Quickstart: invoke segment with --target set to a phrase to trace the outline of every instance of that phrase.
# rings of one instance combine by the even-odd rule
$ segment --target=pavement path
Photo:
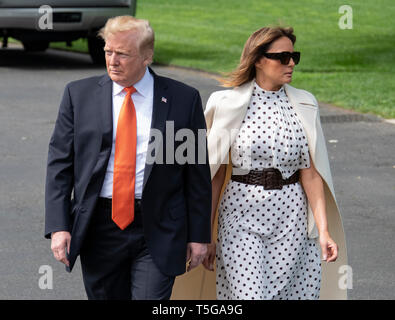
[[[11,48],[6,50],[0,50],[0,247],[0,299],[86,299],[79,262],[71,275],[66,273],[63,266],[52,258],[49,240],[43,239],[44,225],[44,184],[47,147],[65,85],[70,81],[104,73],[106,69],[93,66],[88,55],[51,50],[44,53],[27,54],[18,48]],[[395,256],[392,252],[395,241],[395,126],[376,117],[363,115],[320,103],[323,127],[327,142],[337,198],[342,212],[348,245],[349,262],[353,272],[353,289],[348,291],[350,299],[395,299]],[[221,88],[212,74],[172,67],[154,66],[154,70],[159,74],[175,78],[199,89],[204,105],[210,93]],[[53,269],[53,289],[42,290],[38,285],[40,277],[39,267],[47,264]]]

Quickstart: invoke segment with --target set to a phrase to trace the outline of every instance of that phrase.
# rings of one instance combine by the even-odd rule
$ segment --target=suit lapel
[[[110,78],[106,75],[100,79],[97,95],[95,95],[97,98],[97,111],[100,115],[100,120],[101,130],[103,134],[103,143],[106,147],[110,147],[111,151],[112,144],[113,128],[112,95],[112,82]]]
[[[163,148],[165,144],[166,138],[165,134],[166,128],[166,122],[171,103],[171,95],[168,89],[167,83],[163,78],[156,75],[150,67],[149,69],[154,78],[153,110],[152,114],[151,129],[160,130],[162,138],[162,142],[159,148]],[[151,162],[146,163],[145,167],[143,185],[143,191],[151,173],[154,161],[149,161]],[[156,147],[154,151],[155,152],[154,159],[159,155],[164,153]],[[151,141],[152,135],[150,135],[150,143]]]
[[[101,133],[101,140],[97,146],[98,152],[95,165],[92,170],[89,181],[91,183],[95,181],[97,177],[99,177],[102,170],[106,168],[111,154],[112,144],[112,106],[112,80],[106,75],[100,79],[95,92],[92,93],[93,116],[95,113],[98,117],[99,132]]]

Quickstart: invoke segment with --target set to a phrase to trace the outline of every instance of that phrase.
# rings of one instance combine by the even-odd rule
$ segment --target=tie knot
[[[129,87],[125,87],[124,90],[130,95],[136,92],[137,90],[133,87],[135,86],[131,86]]]

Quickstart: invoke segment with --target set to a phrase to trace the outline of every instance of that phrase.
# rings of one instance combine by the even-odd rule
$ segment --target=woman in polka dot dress
[[[216,290],[218,299],[316,299],[320,298],[321,272],[321,258],[331,263],[337,259],[338,248],[328,231],[323,180],[317,171],[311,158],[307,136],[302,123],[287,94],[287,83],[291,82],[294,66],[299,62],[300,54],[294,51],[295,38],[292,28],[262,28],[254,33],[246,43],[239,67],[224,85],[235,87],[251,82],[251,96],[236,136],[230,146],[231,163],[233,170],[231,178],[220,192],[226,176],[226,164],[220,165],[212,181],[213,190],[212,217],[214,225],[215,212],[218,207],[218,226],[217,245],[213,240],[203,265],[213,271],[213,264],[216,259]],[[320,241],[308,236],[308,205],[311,206]],[[237,105],[237,99],[229,99],[229,113],[232,108],[232,101]]]

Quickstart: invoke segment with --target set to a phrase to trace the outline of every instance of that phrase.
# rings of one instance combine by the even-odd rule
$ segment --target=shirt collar
[[[152,95],[153,81],[153,77],[150,72],[148,68],[147,67],[144,75],[134,86],[138,93],[145,97],[148,97],[151,93]],[[115,96],[119,94],[123,91],[125,87],[122,86],[113,81],[113,96]]]

